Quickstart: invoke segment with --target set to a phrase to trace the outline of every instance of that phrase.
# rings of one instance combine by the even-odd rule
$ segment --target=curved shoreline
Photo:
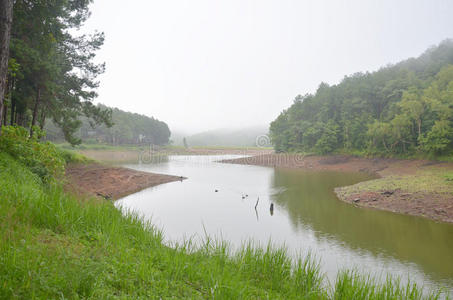
[[[424,217],[437,221],[453,223],[453,181],[446,176],[453,173],[453,163],[437,162],[422,160],[407,160],[376,158],[372,159],[343,155],[331,156],[306,156],[299,154],[269,154],[236,159],[223,160],[222,162],[227,163],[267,166],[281,168],[296,168],[314,171],[328,170],[332,171],[363,172],[374,175],[378,178],[349,186],[336,188],[335,192],[340,200],[357,206],[384,210],[398,213]]]
[[[144,172],[121,167],[112,166],[108,163],[122,163],[131,162],[136,163],[140,161],[140,155],[145,154],[149,158],[156,154],[158,159],[160,155],[213,155],[232,154],[253,155],[270,153],[273,150],[261,149],[246,149],[220,148],[212,149],[195,148],[191,149],[171,149],[168,151],[165,149],[155,152],[148,150],[85,150],[77,151],[81,154],[100,163],[73,163],[66,166],[66,190],[81,196],[95,196],[101,198],[115,200],[144,189],[162,184],[187,179],[184,177]]]
[[[67,177],[66,189],[79,195],[94,196],[110,200],[115,200],[147,188],[174,181],[181,181],[187,178],[176,176],[144,172],[121,167],[115,167],[94,163],[88,164],[69,164],[66,168],[66,179]]]

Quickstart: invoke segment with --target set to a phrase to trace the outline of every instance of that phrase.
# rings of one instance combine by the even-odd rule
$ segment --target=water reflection
[[[188,238],[210,236],[228,240],[234,248],[251,238],[265,246],[271,238],[275,244],[284,244],[291,253],[305,253],[311,250],[322,262],[322,269],[332,281],[341,268],[355,268],[367,272],[383,272],[404,277],[408,275],[422,284],[441,284],[453,288],[453,225],[434,223],[426,219],[355,207],[338,200],[333,192],[334,187],[353,184],[371,178],[365,174],[330,172],[310,172],[262,167],[214,163],[225,157],[189,156],[171,156],[169,160],[155,164],[128,165],[128,167],[144,171],[178,175],[189,178],[181,182],[175,182],[142,191],[119,200],[117,204],[138,211],[163,230],[168,241],[182,241]]]
[[[334,238],[343,242],[353,249],[365,249],[377,256],[387,255],[402,261],[415,263],[422,267],[424,271],[437,278],[453,278],[453,225],[443,224],[420,218],[369,209],[358,208],[351,205],[337,200],[333,192],[334,188],[342,185],[354,177],[361,175],[332,172],[305,172],[289,170],[275,170],[273,181],[274,188],[283,188],[285,192],[274,195],[273,199],[278,206],[286,211],[294,227],[301,229],[310,226],[318,238]]]

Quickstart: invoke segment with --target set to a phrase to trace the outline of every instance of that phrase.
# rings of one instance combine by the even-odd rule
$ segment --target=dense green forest
[[[80,129],[73,135],[79,139],[86,143],[105,143],[114,145],[133,144],[138,144],[142,143],[158,145],[164,145],[169,143],[170,131],[167,124],[154,118],[134,113],[123,111],[117,108],[111,108],[100,104],[96,106],[103,111],[111,110],[112,116],[113,126],[108,126],[104,124],[95,125],[88,117],[80,117],[81,123]],[[47,122],[44,128],[46,132],[46,139],[53,141],[60,141],[64,140],[64,135],[61,129],[52,122]]]
[[[90,16],[89,5],[92,1],[69,0],[63,1],[38,0],[34,1],[17,0],[15,1],[2,1],[2,25],[8,25],[0,28],[2,39],[5,37],[2,47],[2,64],[7,61],[6,75],[1,73],[0,78],[4,84],[0,84],[0,126],[9,124],[29,128],[30,133],[40,127],[44,127],[46,120],[51,120],[61,129],[66,140],[73,144],[81,143],[80,139],[75,135],[82,123],[79,119],[83,116],[90,119],[93,124],[111,126],[111,110],[91,104],[97,95],[95,91],[98,85],[95,77],[104,72],[104,64],[94,63],[95,53],[104,43],[104,34],[97,32],[91,35],[80,34],[78,30]]]
[[[451,155],[453,147],[453,40],[445,40],[436,47],[430,48],[419,57],[409,59],[393,65],[384,67],[375,72],[358,73],[345,77],[339,84],[330,86],[325,83],[321,83],[315,94],[297,96],[292,106],[283,112],[270,124],[270,135],[276,151],[290,151],[318,153],[325,154],[335,152],[357,153],[388,156],[397,155]]]

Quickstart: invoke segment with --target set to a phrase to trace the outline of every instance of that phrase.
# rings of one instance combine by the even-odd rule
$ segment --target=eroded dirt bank
[[[307,170],[324,170],[362,172],[370,173],[376,175],[377,179],[364,182],[355,185],[334,189],[340,200],[359,206],[386,210],[399,213],[426,217],[434,220],[453,223],[453,163],[436,162],[421,160],[371,159],[348,156],[306,156],[294,154],[269,154],[223,161],[223,162],[289,168],[299,168]]]
[[[174,181],[180,181],[184,179],[178,176],[174,176],[159,174],[138,171],[120,167],[114,167],[94,163],[90,164],[71,164],[66,167],[66,171],[67,183],[66,188],[71,191],[80,194],[100,197],[102,198],[115,200],[125,196],[153,186]]]

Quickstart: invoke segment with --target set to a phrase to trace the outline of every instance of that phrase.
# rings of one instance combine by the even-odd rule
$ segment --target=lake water
[[[310,172],[299,170],[217,163],[218,160],[236,157],[230,156],[171,156],[163,163],[126,165],[126,167],[142,171],[185,176],[187,180],[157,186],[126,197],[116,202],[118,206],[138,212],[162,230],[168,243],[190,239],[201,240],[207,235],[229,241],[234,249],[246,241],[252,240],[265,246],[270,239],[277,245],[285,245],[292,255],[311,253],[321,260],[321,268],[332,284],[338,270],[354,268],[364,273],[376,275],[389,274],[411,279],[429,288],[445,287],[453,292],[453,225],[433,222],[427,219],[356,207],[338,200],[333,191],[335,187],[348,185],[372,178],[366,174],[338,172]],[[270,207],[272,202],[275,206],[271,215]]]

